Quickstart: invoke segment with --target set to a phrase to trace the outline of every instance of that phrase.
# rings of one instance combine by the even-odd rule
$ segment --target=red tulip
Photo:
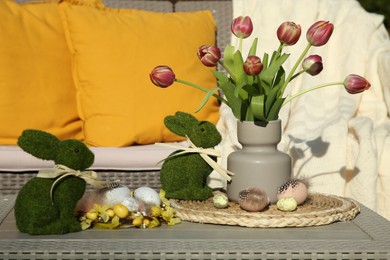
[[[299,40],[301,33],[301,27],[293,22],[283,22],[279,27],[277,31],[277,36],[280,42],[281,42],[286,45],[293,45]]]
[[[248,16],[242,17],[244,16],[240,16],[232,20],[231,27],[231,31],[236,37],[241,38],[246,38],[250,36],[253,30],[253,25],[250,17]]]
[[[262,70],[263,69],[263,65],[260,58],[256,56],[248,56],[247,59],[243,65],[243,68],[246,74],[252,76],[258,75]]]
[[[309,56],[303,60],[302,65],[303,69],[309,74],[313,76],[318,75],[323,69],[323,65],[321,56],[317,55],[311,55]]]
[[[344,81],[344,86],[348,93],[353,94],[361,93],[362,92],[369,89],[371,86],[371,84],[364,78],[358,75],[354,74],[351,74],[347,76]]]
[[[197,53],[198,57],[204,65],[208,67],[212,67],[216,66],[221,57],[221,52],[219,48],[214,46],[208,46],[204,45],[199,48]]]
[[[159,87],[164,88],[168,87],[168,86],[172,85],[175,80],[175,75],[171,68],[167,66],[158,66],[154,68],[150,74],[150,78],[153,84]]]
[[[328,21],[319,21],[315,23],[308,29],[306,37],[309,43],[313,46],[321,46],[326,44],[330,38],[333,32],[334,26],[333,24]]]

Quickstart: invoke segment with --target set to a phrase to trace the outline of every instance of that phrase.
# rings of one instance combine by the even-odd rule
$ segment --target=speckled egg
[[[121,184],[117,183],[111,183],[101,190],[104,194],[103,202],[101,203],[111,206],[113,206],[120,203],[125,199],[131,197],[131,192],[129,188]]]
[[[258,188],[250,188],[239,192],[239,197],[238,202],[241,208],[247,211],[253,212],[257,212],[262,210],[269,205],[269,199],[265,191],[262,190]]]
[[[146,204],[152,206],[157,206],[161,204],[161,200],[159,194],[153,189],[149,187],[138,187],[134,192],[134,198],[141,201]]]
[[[129,211],[135,212],[133,211],[138,211],[140,206],[137,200],[133,197],[129,197],[127,198],[121,202],[121,204],[127,207]]]
[[[280,198],[282,199],[278,200],[277,204],[276,204],[278,209],[282,211],[294,211],[297,207],[297,203],[295,199],[290,197],[286,197],[284,198]]]
[[[218,193],[214,195],[213,199],[213,203],[216,208],[222,209],[228,207],[229,200],[228,199],[227,195],[223,193]]]
[[[283,198],[287,198],[290,197],[295,199],[298,205],[301,204],[307,199],[308,195],[308,190],[307,186],[303,181],[299,180],[290,180],[281,186],[280,186],[277,192],[277,199],[279,200]]]

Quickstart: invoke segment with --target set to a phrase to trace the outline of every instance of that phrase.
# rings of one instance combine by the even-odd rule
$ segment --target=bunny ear
[[[188,134],[188,130],[199,123],[198,119],[197,119],[193,116],[190,114],[183,112],[178,112],[173,116],[167,116],[164,120],[166,127],[174,133],[180,136],[185,136]]]
[[[58,138],[51,134],[43,131],[37,130],[24,130],[22,134],[18,139],[18,145],[26,152],[38,158],[46,160],[54,160],[56,156],[58,146],[60,142]]]

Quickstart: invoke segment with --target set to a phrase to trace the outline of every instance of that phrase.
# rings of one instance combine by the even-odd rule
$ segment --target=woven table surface
[[[202,201],[170,200],[171,204],[176,210],[176,214],[181,220],[193,222],[229,225],[235,225],[247,227],[259,227],[263,228],[272,227],[302,227],[324,225],[339,221],[346,221],[354,219],[360,211],[358,204],[354,201],[350,199],[331,195],[327,195],[315,193],[311,193],[308,198],[303,204],[299,205],[295,211],[289,212],[279,211],[275,205],[270,205],[265,210],[258,212],[248,212],[241,209],[237,203],[229,202],[228,208],[222,209],[214,208],[212,198]]]

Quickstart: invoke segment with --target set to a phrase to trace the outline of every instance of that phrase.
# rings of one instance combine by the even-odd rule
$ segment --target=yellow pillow
[[[66,42],[63,28],[59,14],[57,3],[40,3],[20,5],[14,2],[6,0],[0,0],[0,140],[0,144],[14,145],[22,131],[27,128],[40,129],[51,133],[61,138],[71,138],[82,139],[81,124],[76,108],[75,89],[71,69],[71,57]]]
[[[219,116],[219,105],[215,99],[211,99],[199,113],[194,113],[206,93],[177,83],[166,89],[157,88],[150,81],[149,74],[156,65],[168,65],[174,70],[177,77],[188,80],[208,88],[216,87],[216,81],[209,68],[202,65],[196,54],[198,47],[202,45],[212,45],[215,41],[215,23],[209,10],[189,13],[164,13],[127,9],[89,8],[84,6],[70,5],[66,2],[61,2],[60,7],[70,50],[73,54],[73,74],[76,82],[78,109],[84,123],[83,132],[87,143],[96,146],[112,146],[117,147],[135,144],[146,144],[182,140],[165,128],[163,121],[165,116],[172,115],[178,111],[183,111],[194,114],[198,119],[216,122]]]

